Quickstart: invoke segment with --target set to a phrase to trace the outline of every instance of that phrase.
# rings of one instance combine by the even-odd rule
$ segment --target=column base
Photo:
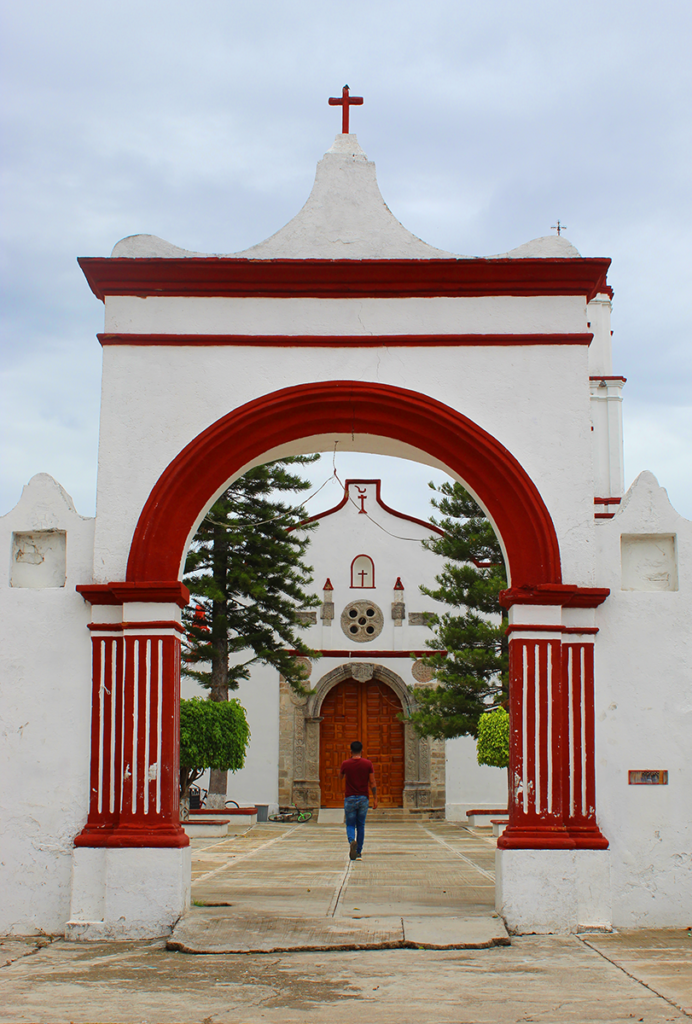
[[[510,824],[498,839],[498,849],[532,850],[574,850],[576,846],[575,842],[565,827],[535,827]]]
[[[178,919],[190,905],[191,871],[191,851],[189,846],[185,849],[127,849],[83,848],[74,850],[72,866],[72,890],[70,916],[65,928],[65,938],[75,941],[96,941],[122,939],[153,938],[169,934]]]
[[[588,825],[580,826],[568,825],[567,829],[570,836],[573,840],[577,849],[592,850],[605,850],[609,848],[609,843],[607,839],[596,825]]]
[[[514,934],[568,934],[587,929],[612,930],[610,875],[610,852],[603,850],[498,849],[496,853],[496,910],[503,918],[509,931]]]
[[[96,826],[87,824],[79,835],[74,838],[75,848],[182,848],[189,845],[189,839],[181,825],[150,826]]]

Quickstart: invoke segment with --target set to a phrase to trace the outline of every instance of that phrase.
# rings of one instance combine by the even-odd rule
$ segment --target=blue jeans
[[[367,813],[369,806],[369,800],[367,796],[350,796],[345,798],[344,804],[346,828],[347,836],[349,843],[357,838],[357,853],[362,853],[364,840],[365,822]]]

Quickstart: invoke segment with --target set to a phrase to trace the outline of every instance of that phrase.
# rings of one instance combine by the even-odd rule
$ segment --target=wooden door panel
[[[345,680],[330,691],[322,704],[320,734],[320,777],[322,792],[322,807],[340,807],[343,802],[343,782],[338,775],[341,762],[350,756],[350,742],[359,738],[364,746],[363,754],[373,762],[378,789],[379,805],[386,807],[401,807],[403,802],[404,770],[404,725],[397,717],[402,711],[401,703],[393,690],[384,683],[372,681],[360,683],[354,680]]]

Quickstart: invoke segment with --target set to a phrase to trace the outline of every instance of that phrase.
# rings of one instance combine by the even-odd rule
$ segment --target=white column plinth
[[[503,918],[510,932],[516,934],[567,934],[586,929],[610,930],[612,921],[610,881],[610,854],[608,850],[521,850],[507,849],[496,851],[496,910]]]
[[[77,941],[95,941],[107,939],[151,938],[169,934],[174,924],[190,905],[191,869],[191,848],[81,848],[73,850],[71,911],[65,932],[66,939]]]

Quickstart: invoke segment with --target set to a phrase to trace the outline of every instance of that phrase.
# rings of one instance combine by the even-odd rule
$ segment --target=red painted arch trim
[[[561,583],[560,549],[552,519],[536,487],[515,457],[496,439],[459,412],[434,399],[409,390],[371,382],[331,381],[305,384],[265,395],[231,412],[194,438],[162,473],[143,508],[133,536],[127,571],[127,581],[138,582],[175,578],[178,572],[190,534],[200,513],[233,475],[265,452],[292,441],[317,435],[355,432],[391,438],[426,452],[458,476],[479,496],[503,538],[513,582],[523,587]]]
[[[342,497],[336,505],[326,511],[316,514],[303,522],[308,523],[320,520],[341,510],[347,504],[349,485],[361,485],[374,484],[376,489],[376,501],[385,512],[397,518],[411,522],[443,537],[445,532],[438,527],[428,522],[395,510],[386,504],[381,497],[381,479],[348,479],[344,483],[344,492]]]
[[[80,258],[78,262],[94,294],[102,301],[106,295],[233,297],[317,297],[334,298],[472,296],[495,295],[584,295],[588,301],[604,290],[610,259],[601,258],[453,259],[366,259],[362,260],[296,259],[255,260],[229,257],[153,258]]]
[[[243,335],[136,333],[100,333],[96,335],[102,346],[134,346],[203,347],[207,346],[284,347],[346,347],[350,348],[395,347],[465,347],[580,345],[589,346],[593,338],[593,333],[469,334],[360,335]]]

